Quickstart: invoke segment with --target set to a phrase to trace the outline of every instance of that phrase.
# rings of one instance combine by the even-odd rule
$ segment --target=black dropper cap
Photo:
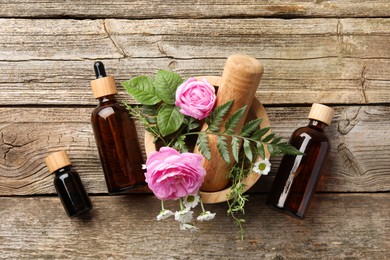
[[[99,78],[103,78],[107,76],[106,73],[104,65],[101,61],[98,61],[94,63],[94,69],[97,80]]]

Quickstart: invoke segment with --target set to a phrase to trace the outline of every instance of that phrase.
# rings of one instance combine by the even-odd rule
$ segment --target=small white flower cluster
[[[198,221],[206,221],[214,219],[216,213],[212,213],[209,211],[205,211],[199,195],[189,195],[180,200],[181,211],[173,212],[164,208],[162,200],[162,209],[160,213],[157,217],[158,221],[171,217],[169,216],[174,216],[175,220],[180,223],[180,230],[196,231],[197,229],[193,222],[193,216],[194,212],[191,209],[196,207],[200,202],[202,208],[202,212],[197,218]]]

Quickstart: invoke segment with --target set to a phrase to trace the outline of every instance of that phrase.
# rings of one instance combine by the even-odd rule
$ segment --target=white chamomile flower
[[[255,163],[253,169],[253,171],[259,174],[260,175],[266,175],[270,172],[271,166],[271,164],[268,159],[266,159]]]
[[[142,164],[142,168],[143,170],[147,169],[147,168],[146,164]]]
[[[177,211],[176,211],[174,215],[175,215],[175,220],[180,222],[181,223],[188,223],[192,221],[193,217],[193,211],[187,210],[189,209],[183,209],[185,210]]]
[[[180,230],[188,230],[192,232],[195,231],[197,231],[197,227],[190,223],[180,223]]]
[[[163,220],[169,217],[174,215],[174,213],[173,212],[169,210],[163,209],[163,211],[162,209],[157,217],[157,219],[158,221]]]
[[[186,208],[194,208],[198,205],[200,198],[200,196],[195,194],[196,195],[190,195],[186,196],[183,200],[183,203]]]
[[[202,212],[197,218],[198,221],[206,221],[214,219],[214,218],[216,214],[217,213],[212,213],[209,211],[204,211],[206,212]]]

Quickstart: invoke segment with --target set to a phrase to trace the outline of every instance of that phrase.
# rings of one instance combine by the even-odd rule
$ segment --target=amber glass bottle
[[[290,139],[290,144],[305,154],[303,155],[285,155],[282,160],[271,189],[267,200],[267,204],[281,210],[299,217],[304,217],[305,213],[309,206],[316,189],[321,172],[327,158],[330,146],[328,139],[324,133],[324,129],[326,125],[330,125],[334,112],[332,108],[319,104],[313,104],[308,117],[310,121],[308,126],[299,128],[294,131]]]
[[[55,174],[54,185],[68,216],[72,217],[80,215],[92,209],[92,204],[77,172],[72,168],[71,163],[65,151],[61,151],[50,154],[45,160],[50,172]]]
[[[103,63],[97,61],[94,65],[96,80],[91,81],[91,85],[94,96],[99,100],[99,105],[92,111],[91,121],[99,154],[103,169],[108,190],[110,194],[120,193],[134,188],[146,185],[142,164],[144,163],[142,153],[133,120],[131,119],[127,110],[116,101],[115,96],[118,92],[116,87],[114,78],[106,75]]]

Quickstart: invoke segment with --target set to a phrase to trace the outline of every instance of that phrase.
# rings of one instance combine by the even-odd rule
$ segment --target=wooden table
[[[341,0],[327,1],[213,1],[195,4],[190,1],[72,1],[50,0],[38,3],[32,0],[0,1],[0,258],[11,259],[64,258],[119,259],[250,259],[318,258],[381,259],[390,258],[390,193],[390,2],[386,0],[364,1]],[[252,193],[246,211],[246,237],[240,240],[232,219],[226,216],[226,203],[207,206],[218,215],[214,221],[199,224],[200,231],[193,233],[179,231],[177,223],[170,221],[161,223],[154,220],[159,208],[159,201],[149,194],[108,196],[90,124],[90,114],[97,102],[93,98],[89,83],[94,77],[92,65],[95,60],[103,60],[110,75],[115,75],[119,83],[139,74],[152,75],[158,69],[169,69],[188,77],[194,75],[221,75],[226,58],[235,52],[256,56],[265,66],[265,74],[256,95],[266,107],[274,131],[287,139],[296,127],[307,124],[306,116],[313,101],[328,104],[336,110],[333,123],[327,132],[332,141],[331,156],[310,212],[305,220],[297,220],[264,206],[266,196],[281,157],[272,158],[272,175],[261,178]],[[49,174],[43,160],[47,154],[62,149],[67,150],[94,203],[94,211],[82,218],[68,220],[52,185],[53,175]],[[135,104],[121,88],[118,99]],[[143,131],[139,126],[139,136],[142,141]]]

